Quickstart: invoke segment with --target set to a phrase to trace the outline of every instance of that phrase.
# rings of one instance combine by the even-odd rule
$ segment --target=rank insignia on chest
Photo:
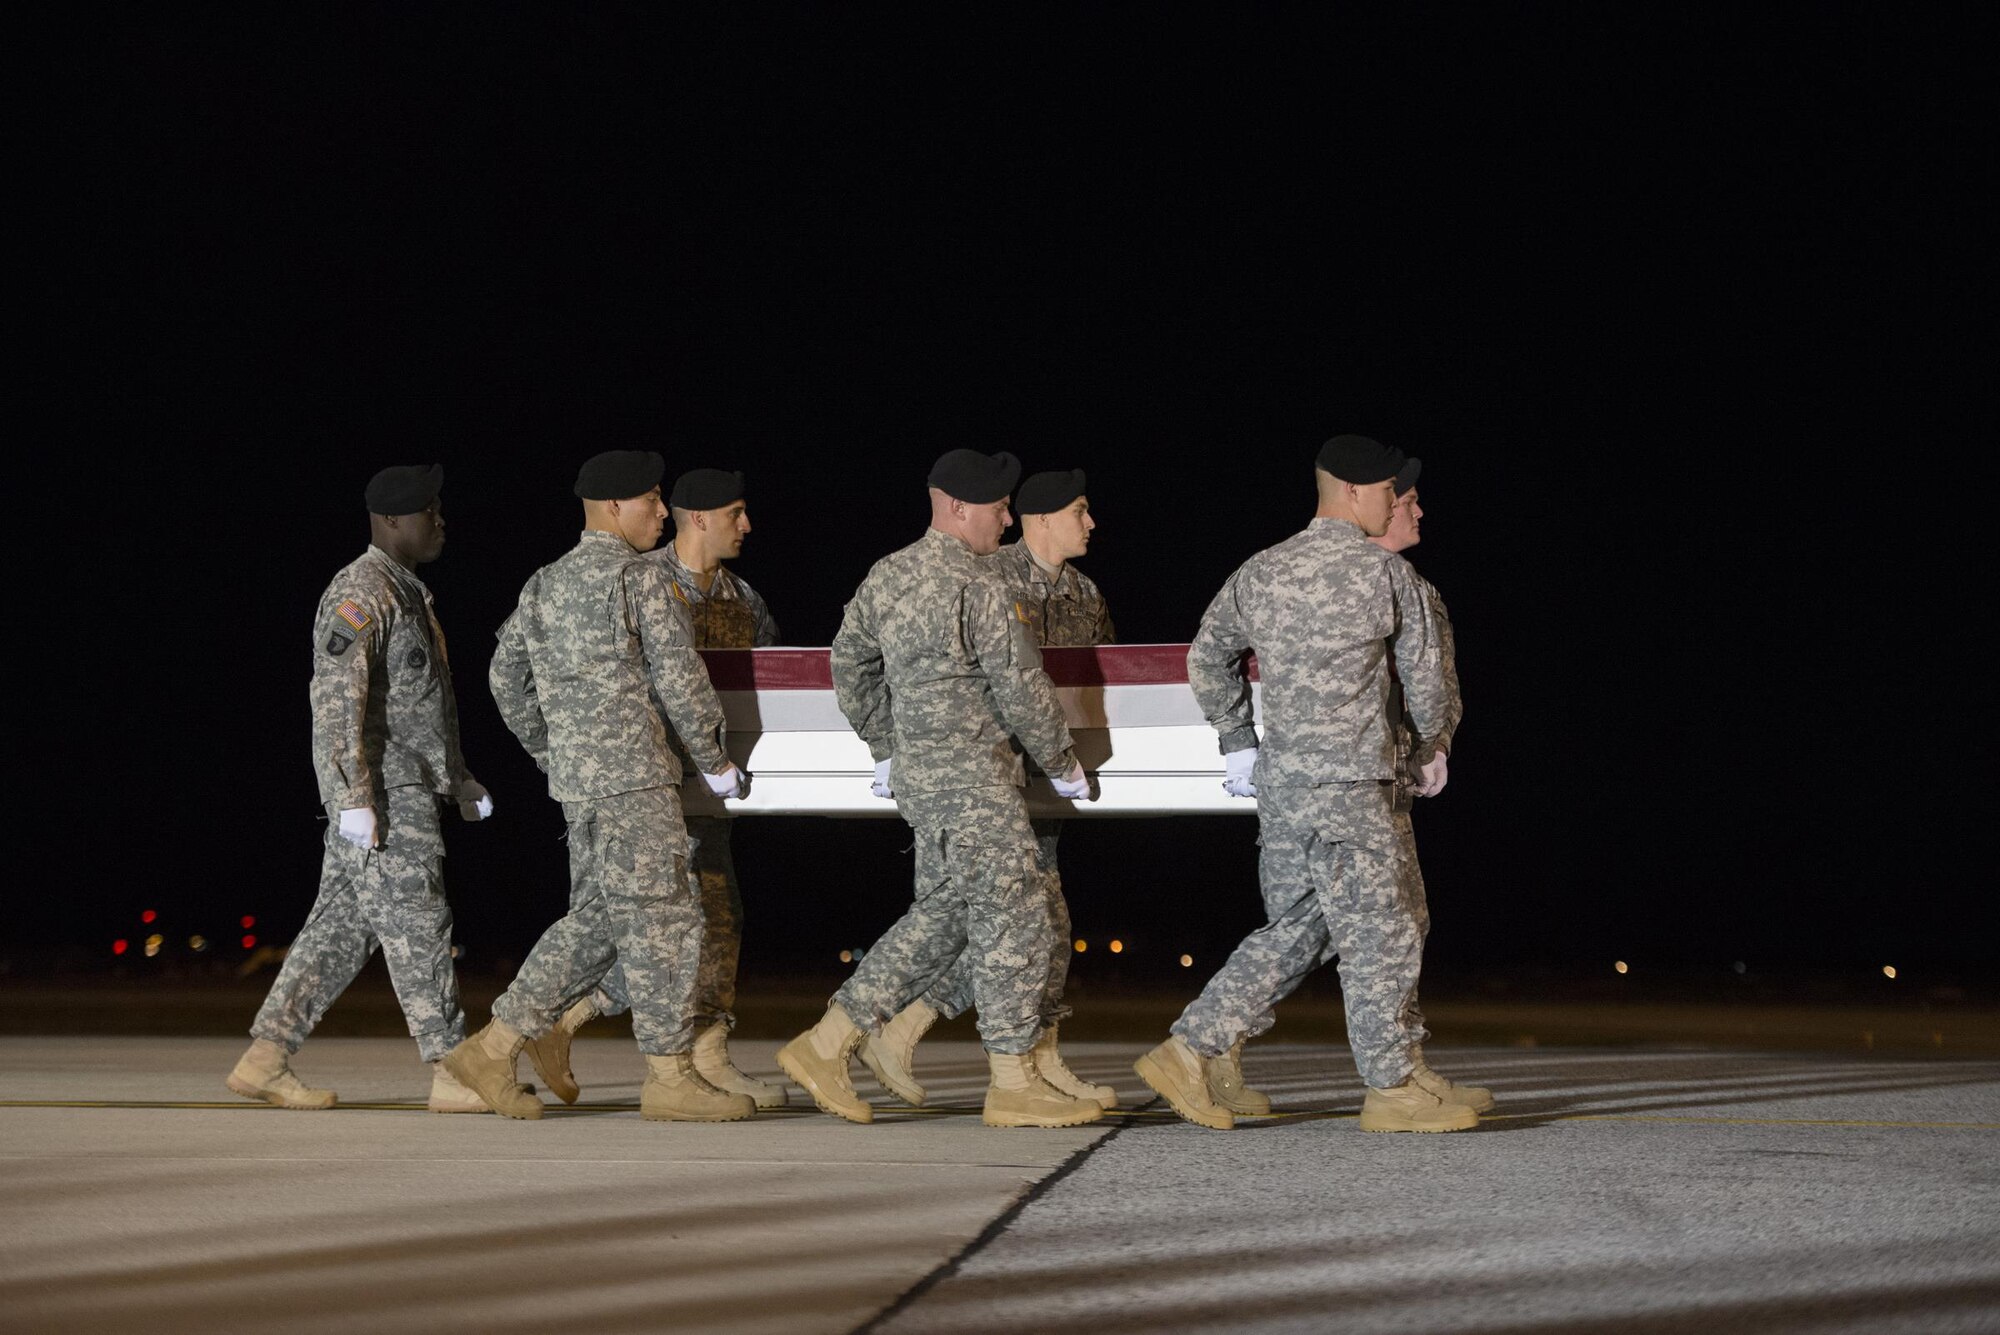
[[[350,626],[356,633],[364,630],[371,622],[370,616],[350,600],[342,603],[336,610],[336,615]]]
[[[1014,608],[1016,619],[1024,625],[1033,625],[1032,618],[1025,604],[1020,601],[1015,601]]]

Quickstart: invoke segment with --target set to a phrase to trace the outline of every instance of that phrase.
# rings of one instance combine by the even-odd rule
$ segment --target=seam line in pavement
[[[964,1263],[1003,1234],[1025,1210],[1082,1165],[1097,1151],[1137,1123],[1127,1117],[1106,1134],[1074,1153],[1052,1172],[1035,1183],[963,1248],[920,1280],[875,1316],[855,1328],[851,1335],[870,1335],[919,1300],[938,1284],[956,1274]],[[1141,1108],[1159,1102],[1157,1096]]]

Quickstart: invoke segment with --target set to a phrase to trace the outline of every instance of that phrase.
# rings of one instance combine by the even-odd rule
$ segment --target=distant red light
[[[147,909],[142,912],[140,916],[142,923],[149,924],[153,923],[157,918],[157,912],[151,909]]]
[[[112,950],[115,955],[121,955],[127,952],[129,948],[129,942],[125,939],[116,939],[112,945]]]
[[[240,926],[245,929],[253,928],[257,919],[252,915],[245,915],[240,920]]]
[[[241,946],[245,949],[252,949],[256,944],[257,938],[253,935],[246,934],[241,939]]]

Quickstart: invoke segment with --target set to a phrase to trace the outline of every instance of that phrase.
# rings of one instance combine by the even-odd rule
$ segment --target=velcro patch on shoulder
[[[355,637],[346,633],[340,627],[330,631],[322,647],[324,652],[333,657],[341,657],[355,642]]]

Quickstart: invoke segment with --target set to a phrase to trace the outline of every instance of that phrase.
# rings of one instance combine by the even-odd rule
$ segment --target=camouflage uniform
[[[504,720],[549,777],[551,796],[562,803],[569,832],[572,886],[568,913],[545,932],[492,1013],[528,1037],[540,1036],[617,961],[632,992],[634,1033],[642,1052],[657,1056],[687,1051],[691,1044],[695,988],[703,934],[701,915],[689,882],[687,837],[677,793],[683,770],[669,742],[669,720],[696,765],[711,774],[725,769],[721,708],[693,646],[686,611],[665,571],[613,533],[586,530],[573,550],[531,577],[500,633],[488,681]]]
[[[1041,647],[1083,647],[1116,643],[1116,635],[1106,602],[1095,582],[1067,562],[1051,577],[1022,540],[1001,549],[990,560],[1019,606],[1027,611]],[[1063,821],[1037,818],[1032,823],[1037,843],[1037,867],[1048,903],[1054,937],[1043,995],[1041,1016],[1044,1024],[1056,1024],[1072,1013],[1062,1002],[1071,955],[1071,921],[1062,889],[1058,865],[1058,847]],[[946,1018],[955,1018],[973,1005],[970,961],[963,955],[924,997],[925,1003]]]
[[[428,589],[415,575],[373,545],[335,577],[320,599],[315,619],[311,687],[313,754],[320,796],[329,816],[318,896],[250,1030],[293,1053],[379,945],[420,1055],[434,1062],[464,1037],[464,1019],[451,958],[452,919],[443,888],[439,798],[454,797],[466,776],[445,642]],[[379,848],[360,850],[338,836],[338,813],[363,806],[376,811]]]
[[[1028,609],[996,578],[993,565],[947,534],[930,528],[918,542],[877,562],[847,606],[830,658],[839,707],[878,761],[893,757],[891,779],[900,811],[916,835],[915,904],[880,938],[833,1000],[858,1026],[872,1033],[937,982],[962,951],[970,955],[980,1034],[989,1051],[1016,1055],[1030,1051],[1041,1029],[1041,1004],[1054,935],[1022,789],[1025,771],[1013,737],[1047,773],[1063,775],[1076,768],[1071,737],[1042,662]]]
[[[697,979],[694,1014],[697,1024],[720,1023],[733,1028],[737,970],[740,957],[743,905],[731,849],[732,819],[696,816],[686,818],[695,891],[704,923],[704,939]],[[646,554],[670,575],[675,593],[688,610],[696,649],[766,647],[779,643],[779,630],[763,599],[744,579],[719,566],[709,589],[702,591],[700,578],[680,561],[670,542]],[[629,1007],[629,996],[621,971],[615,964],[599,982],[592,1002],[599,1015],[617,1015]]]
[[[1260,874],[1268,922],[1249,935],[1172,1028],[1196,1050],[1211,1057],[1269,1028],[1274,1004],[1328,955],[1338,955],[1351,1046],[1359,1072],[1370,1087],[1391,1088],[1409,1078],[1412,1046],[1425,1037],[1413,1009],[1428,918],[1420,873],[1392,806],[1398,751],[1389,705],[1391,656],[1418,735],[1435,737],[1445,720],[1444,644],[1430,604],[1408,563],[1376,547],[1350,522],[1322,517],[1301,534],[1259,554],[1234,573],[1208,609],[1188,655],[1189,682],[1227,753],[1259,744],[1239,660],[1245,648],[1258,653],[1265,727],[1255,772],[1260,811]]]

